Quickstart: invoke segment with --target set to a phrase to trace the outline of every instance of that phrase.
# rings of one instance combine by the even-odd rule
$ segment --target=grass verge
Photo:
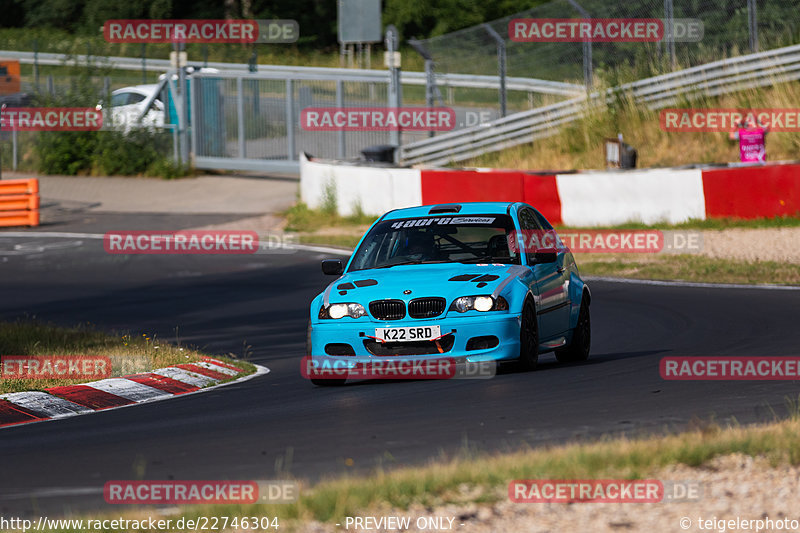
[[[605,169],[604,138],[614,138],[621,132],[625,141],[638,149],[638,166],[642,168],[655,167],[671,167],[689,164],[719,163],[739,160],[739,144],[728,139],[728,132],[706,133],[670,132],[662,130],[658,110],[651,110],[635,101],[631,93],[616,92],[608,105],[587,105],[582,119],[561,126],[553,125],[554,135],[534,142],[483,155],[457,164],[467,166],[525,169]],[[726,95],[711,97],[696,96],[689,100],[681,96],[674,108],[730,108],[741,109],[764,108],[789,108],[797,101],[800,90],[796,83],[780,83],[771,87],[751,88]],[[796,160],[800,155],[800,140],[795,132],[772,132],[767,136],[766,147],[769,160]],[[596,84],[598,92],[613,87],[617,84],[609,79]]]
[[[177,364],[197,361],[206,355],[192,348],[163,342],[154,335],[133,335],[129,333],[118,335],[107,334],[85,325],[70,328],[30,321],[0,322],[0,354],[13,355],[45,356],[49,355],[68,356],[108,356],[112,361],[112,376],[119,376],[142,372]],[[5,393],[34,390],[42,390],[50,387],[77,384],[88,381],[87,379],[6,379],[0,374],[0,393]],[[248,374],[255,371],[255,367],[243,361],[214,356],[218,359],[244,366]]]
[[[796,264],[767,261],[751,262],[712,258],[694,255],[662,255],[654,256],[650,254],[575,254],[580,273],[584,275],[659,280],[675,280],[712,283],[761,284],[800,285],[800,265]]]
[[[794,413],[789,419],[753,426],[702,424],[685,433],[637,438],[608,437],[592,443],[579,443],[525,450],[508,454],[477,454],[466,449],[459,456],[436,461],[424,466],[388,470],[380,468],[368,475],[339,477],[301,488],[299,500],[289,505],[262,504],[254,505],[189,506],[181,508],[179,515],[187,518],[208,517],[262,516],[279,517],[281,531],[310,530],[309,521],[333,523],[346,517],[388,508],[406,510],[413,505],[435,508],[443,505],[486,504],[507,499],[507,484],[513,479],[573,479],[606,478],[641,479],[651,477],[666,466],[676,464],[699,467],[717,457],[738,453],[749,456],[766,458],[772,466],[800,464],[800,421],[796,414],[796,402],[789,401],[789,410]],[[142,516],[144,509],[129,512],[129,517]]]
[[[340,216],[335,201],[332,197],[322,209],[312,209],[300,201],[282,214],[287,220],[286,231],[313,232],[329,228],[342,228],[342,231],[346,232],[363,228],[361,233],[379,217],[365,214],[359,209],[351,216]]]

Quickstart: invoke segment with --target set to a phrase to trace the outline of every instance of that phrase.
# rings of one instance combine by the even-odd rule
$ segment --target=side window
[[[535,210],[533,210],[533,212],[540,226],[546,230],[552,230],[553,228],[551,224],[550,224],[542,214]]]
[[[518,213],[522,233],[518,238],[521,250],[526,254],[526,261],[529,266],[535,262],[533,255],[539,247],[539,242],[542,232],[542,228],[539,224],[533,210],[529,208],[522,208]]]
[[[126,92],[122,92],[114,95],[112,95],[111,106],[114,107],[127,105],[129,96],[130,93]]]
[[[519,213],[520,225],[523,230],[537,230],[541,228],[534,213],[531,209],[527,208],[523,208]]]
[[[145,100],[145,96],[137,93],[131,93],[128,100],[128,104],[135,104],[141,102]]]

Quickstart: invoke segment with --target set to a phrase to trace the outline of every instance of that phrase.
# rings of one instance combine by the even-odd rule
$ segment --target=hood
[[[511,274],[508,269],[518,269],[519,265],[497,264],[477,264],[444,263],[420,265],[401,265],[389,268],[362,270],[348,273],[329,286],[329,302],[355,302],[364,304],[377,299],[399,299],[407,302],[414,298],[435,296],[447,298],[448,303],[460,296],[490,294]],[[403,293],[411,290],[409,294]]]

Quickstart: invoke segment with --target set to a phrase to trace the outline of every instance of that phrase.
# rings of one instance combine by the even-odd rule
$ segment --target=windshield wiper
[[[390,268],[395,266],[408,265],[441,263],[445,263],[450,261],[438,260],[410,260],[391,264],[374,267],[372,268]]]
[[[474,258],[464,259],[458,262],[465,263],[469,263],[492,262],[507,264],[512,260],[508,257],[502,257],[485,255],[487,256],[483,256]]]

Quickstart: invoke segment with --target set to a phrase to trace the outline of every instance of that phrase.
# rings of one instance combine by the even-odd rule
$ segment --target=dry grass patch
[[[206,355],[192,348],[163,342],[153,335],[124,333],[115,335],[105,333],[86,325],[69,328],[31,321],[0,322],[0,354],[7,356],[108,356],[112,364],[112,377],[142,372],[177,364],[197,361]],[[5,393],[32,390],[42,390],[50,387],[77,384],[91,380],[87,379],[12,379],[0,378],[0,393]],[[247,366],[248,374],[256,369],[253,365],[238,360],[234,364]]]

